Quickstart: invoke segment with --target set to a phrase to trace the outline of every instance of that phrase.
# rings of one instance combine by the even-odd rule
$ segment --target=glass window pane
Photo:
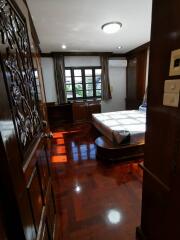
[[[96,83],[96,89],[100,89],[101,91],[101,81],[100,83]]]
[[[73,98],[73,96],[72,92],[66,92],[67,96],[67,99],[72,98]]]
[[[101,96],[101,90],[96,90],[96,96]]]
[[[71,81],[71,77],[66,77],[65,81],[66,79],[66,84],[71,84],[72,82]]]
[[[82,83],[82,77],[75,77],[75,83]]]
[[[92,83],[93,80],[92,77],[86,77],[85,79],[86,83]]]
[[[86,84],[86,90],[93,90],[93,84]]]
[[[66,91],[72,91],[72,85],[68,84],[66,86]]]
[[[71,75],[71,70],[65,70],[65,75],[66,77],[70,77]]]
[[[34,70],[35,78],[38,78],[38,71],[36,69],[35,72]]]
[[[81,90],[79,91],[82,91],[82,84],[75,84],[75,90],[77,91]]]
[[[38,88],[40,84],[39,83],[39,79],[37,77],[36,81],[36,85]]]
[[[87,98],[88,97],[93,97],[93,91],[86,91]]]
[[[101,69],[95,69],[95,75],[101,75]]]
[[[76,91],[76,98],[83,98],[83,91]]]
[[[75,69],[74,72],[74,76],[82,76],[82,74],[81,69]]]
[[[102,82],[101,81],[101,76],[96,76],[96,83]]]
[[[92,76],[92,69],[85,69],[85,76]]]

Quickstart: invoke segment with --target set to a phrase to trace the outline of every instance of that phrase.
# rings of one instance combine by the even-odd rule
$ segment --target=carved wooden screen
[[[13,116],[20,147],[23,155],[26,154],[29,149],[33,144],[34,139],[36,139],[41,128],[40,118],[38,110],[38,96],[37,91],[34,71],[29,42],[28,33],[24,17],[20,14],[16,8],[14,2],[12,5],[12,1],[4,0],[0,0],[0,56],[1,68],[5,79]]]

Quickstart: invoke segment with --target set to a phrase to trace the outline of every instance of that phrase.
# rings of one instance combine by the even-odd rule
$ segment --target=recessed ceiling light
[[[122,216],[120,212],[119,211],[115,209],[112,209],[108,211],[107,216],[108,222],[112,224],[117,224],[122,220]]]
[[[104,32],[108,34],[112,34],[117,32],[118,31],[119,31],[122,26],[122,23],[118,22],[110,22],[105,24],[101,26],[103,27],[101,27]]]
[[[117,49],[121,49],[122,47],[123,46],[118,46]]]
[[[76,185],[74,190],[76,191],[74,192],[80,193],[82,189],[80,185]]]
[[[61,49],[66,49],[67,47],[67,46],[63,44],[61,47],[63,48]]]

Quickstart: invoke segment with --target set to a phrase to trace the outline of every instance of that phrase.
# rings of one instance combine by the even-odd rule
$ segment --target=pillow
[[[146,89],[143,100],[142,104],[139,106],[139,111],[145,111],[146,113],[147,107],[147,89]]]
[[[139,106],[139,111],[141,111],[146,112],[147,108],[147,104],[143,104]]]

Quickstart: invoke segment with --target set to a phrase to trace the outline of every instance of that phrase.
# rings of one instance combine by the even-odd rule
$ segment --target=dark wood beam
[[[41,57],[44,57],[49,58],[47,57],[52,58],[53,57],[52,53],[42,53],[41,51],[41,55],[40,53]]]
[[[41,53],[41,57],[52,57],[54,55],[59,54],[57,55],[70,56],[101,56],[116,57],[124,57],[127,55],[123,54],[117,54],[110,52],[51,52],[49,53]]]
[[[66,56],[108,56],[110,58],[115,58],[113,57],[122,58],[127,58],[131,57],[135,55],[139,52],[146,49],[150,46],[150,42],[148,42],[144,44],[126,53],[121,54],[117,53],[109,52],[55,52],[45,53],[41,53],[41,57],[51,57],[56,54]]]

